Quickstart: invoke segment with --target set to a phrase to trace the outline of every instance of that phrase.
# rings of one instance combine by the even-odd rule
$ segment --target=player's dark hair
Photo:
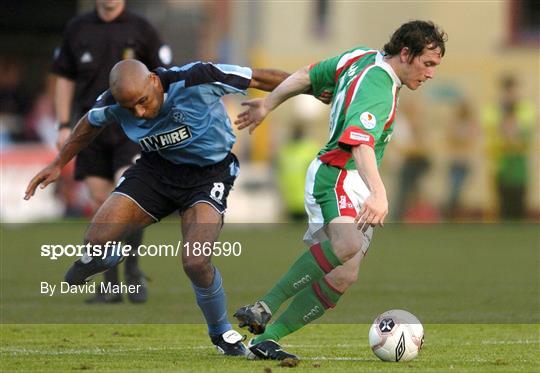
[[[415,20],[401,25],[393,34],[390,40],[383,48],[385,54],[391,56],[398,55],[405,46],[410,50],[409,63],[423,52],[424,48],[435,49],[438,47],[441,49],[441,58],[445,53],[445,43],[447,40],[447,34],[438,28],[434,23],[426,21]]]

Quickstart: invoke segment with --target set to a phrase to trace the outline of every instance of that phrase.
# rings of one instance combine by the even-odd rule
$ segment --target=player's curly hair
[[[393,34],[389,42],[384,45],[383,49],[386,55],[391,56],[397,55],[401,52],[402,48],[406,47],[410,50],[409,63],[417,56],[423,52],[424,48],[433,49],[439,47],[441,50],[441,58],[445,53],[445,43],[447,40],[447,34],[438,28],[434,23],[426,21],[415,20],[401,25]]]

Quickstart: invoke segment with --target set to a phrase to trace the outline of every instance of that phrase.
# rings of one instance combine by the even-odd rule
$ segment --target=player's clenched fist
[[[261,123],[268,114],[269,110],[265,106],[265,99],[254,99],[246,101],[241,104],[248,107],[248,109],[237,116],[235,123],[240,130],[249,127],[249,133],[251,134],[256,127]]]
[[[61,173],[61,168],[55,164],[51,164],[38,173],[30,182],[26,190],[24,198],[25,200],[29,200],[33,196],[38,185],[40,185],[40,188],[43,189],[49,184],[57,180]]]

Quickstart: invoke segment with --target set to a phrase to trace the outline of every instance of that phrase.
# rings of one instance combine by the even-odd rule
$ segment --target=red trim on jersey
[[[346,129],[338,140],[339,143],[351,146],[357,146],[364,144],[373,148],[375,143],[374,137],[357,126],[351,126]],[[351,153],[339,148],[330,151],[318,157],[323,163],[340,168],[344,168],[347,163],[351,158]]]
[[[355,91],[356,85],[357,85],[359,80],[363,75],[366,70],[367,69],[372,66],[376,64],[374,63],[368,65],[357,75],[347,91],[346,95],[346,99],[345,101],[343,110],[345,115],[352,100]]]
[[[320,156],[319,155],[319,160],[324,163],[332,166],[340,168],[344,168],[347,163],[351,157],[351,153],[345,151],[341,149],[334,149]]]
[[[309,250],[315,259],[320,268],[324,271],[325,274],[330,272],[334,267],[332,265],[325,256],[321,246],[318,242],[317,244],[311,246]]]
[[[374,137],[370,134],[357,126],[348,126],[342,134],[338,140],[338,142],[344,144],[352,146],[357,146],[361,144],[366,144],[373,148],[375,143]]]
[[[337,82],[339,77],[343,70],[347,69],[349,67],[354,63],[364,57],[368,55],[376,54],[378,52],[367,52],[365,53],[360,55],[352,58],[346,62],[343,66],[336,71],[335,77],[335,81]]]
[[[329,299],[323,294],[320,286],[317,282],[313,282],[315,283],[312,283],[312,288],[316,296],[318,297],[325,309],[334,308],[336,305]]]
[[[335,292],[341,295],[343,295],[343,292],[340,291],[333,286],[335,285],[332,285],[329,281],[326,276],[324,277],[323,278],[323,279],[329,288]]]
[[[352,202],[347,194],[344,189],[344,182],[347,175],[347,170],[341,170],[335,187],[338,209],[340,216],[347,216],[356,217],[357,213]]]
[[[392,124],[395,118],[395,116],[397,109],[397,100],[398,94],[397,92],[398,88],[396,88],[396,92],[394,93],[393,91],[394,96],[393,105],[393,110],[390,117],[386,123],[385,122],[384,130],[388,129]]]

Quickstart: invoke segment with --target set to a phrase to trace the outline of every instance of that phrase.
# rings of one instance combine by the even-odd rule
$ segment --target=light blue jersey
[[[231,150],[236,140],[229,118],[220,97],[230,93],[244,93],[251,81],[252,73],[250,68],[237,66],[196,62],[180,67],[174,67],[170,69],[158,68],[155,72],[160,78],[165,94],[163,105],[155,119],[143,119],[135,117],[130,111],[117,104],[109,90],[102,94],[88,113],[88,120],[91,125],[100,127],[113,122],[120,123],[127,136],[140,145],[143,152],[157,152],[164,158],[176,164],[187,164],[201,166],[206,166],[217,163],[224,159]]]

